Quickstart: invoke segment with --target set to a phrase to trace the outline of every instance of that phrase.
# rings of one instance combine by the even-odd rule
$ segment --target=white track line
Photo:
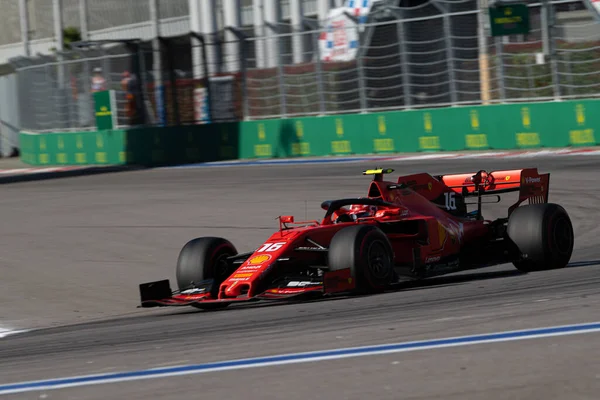
[[[16,330],[10,329],[0,326],[0,338],[3,338],[10,335],[27,332],[27,330]]]

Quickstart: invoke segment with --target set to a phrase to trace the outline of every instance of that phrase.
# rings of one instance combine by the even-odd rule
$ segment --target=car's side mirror
[[[280,221],[283,223],[294,223],[294,216],[288,215],[286,216],[280,216]]]
[[[386,209],[380,210],[377,212],[377,216],[396,216],[401,214],[403,210],[402,210],[398,208],[394,208],[390,209]]]

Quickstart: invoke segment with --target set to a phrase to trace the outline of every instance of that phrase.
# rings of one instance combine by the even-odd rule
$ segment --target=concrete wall
[[[0,155],[5,156],[9,155],[13,147],[18,147],[18,133],[20,125],[18,101],[17,78],[17,74],[11,74],[0,76]]]

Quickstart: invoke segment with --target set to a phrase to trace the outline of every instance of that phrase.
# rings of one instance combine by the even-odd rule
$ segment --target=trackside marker
[[[63,172],[81,170],[88,168],[83,166],[74,166],[72,167],[59,167],[37,168],[26,168],[4,169],[0,169],[0,175],[11,175],[34,174],[54,172]]]
[[[471,345],[478,344],[503,342],[588,333],[600,332],[600,322],[586,324],[570,325],[515,331],[408,342],[320,351],[260,357],[192,365],[177,366],[116,373],[80,376],[6,384],[0,385],[0,395],[34,391],[59,389],[82,386],[148,379],[152,379],[201,373],[262,367],[340,359],[354,357],[370,356],[404,352]]]

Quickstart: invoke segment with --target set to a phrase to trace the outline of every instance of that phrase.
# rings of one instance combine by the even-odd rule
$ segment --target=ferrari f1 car
[[[367,170],[362,174],[373,175],[366,196],[325,201],[321,204],[325,214],[321,221],[295,221],[294,216],[279,216],[279,229],[254,251],[240,254],[229,240],[217,237],[202,237],[191,240],[183,247],[177,260],[176,275],[178,290],[173,291],[168,280],[140,284],[141,307],[174,306],[192,306],[205,309],[223,308],[233,303],[265,299],[288,299],[297,296],[369,293],[380,292],[408,279],[421,279],[466,270],[508,263],[525,272],[562,268],[568,264],[574,248],[574,233],[569,215],[562,206],[548,202],[550,174],[539,174],[537,168],[433,176],[427,172],[398,177],[396,181],[385,181],[384,175],[391,173],[392,169]],[[506,216],[492,220],[485,219],[482,214],[482,203],[500,202],[500,193],[518,192],[518,200],[508,208]]]

